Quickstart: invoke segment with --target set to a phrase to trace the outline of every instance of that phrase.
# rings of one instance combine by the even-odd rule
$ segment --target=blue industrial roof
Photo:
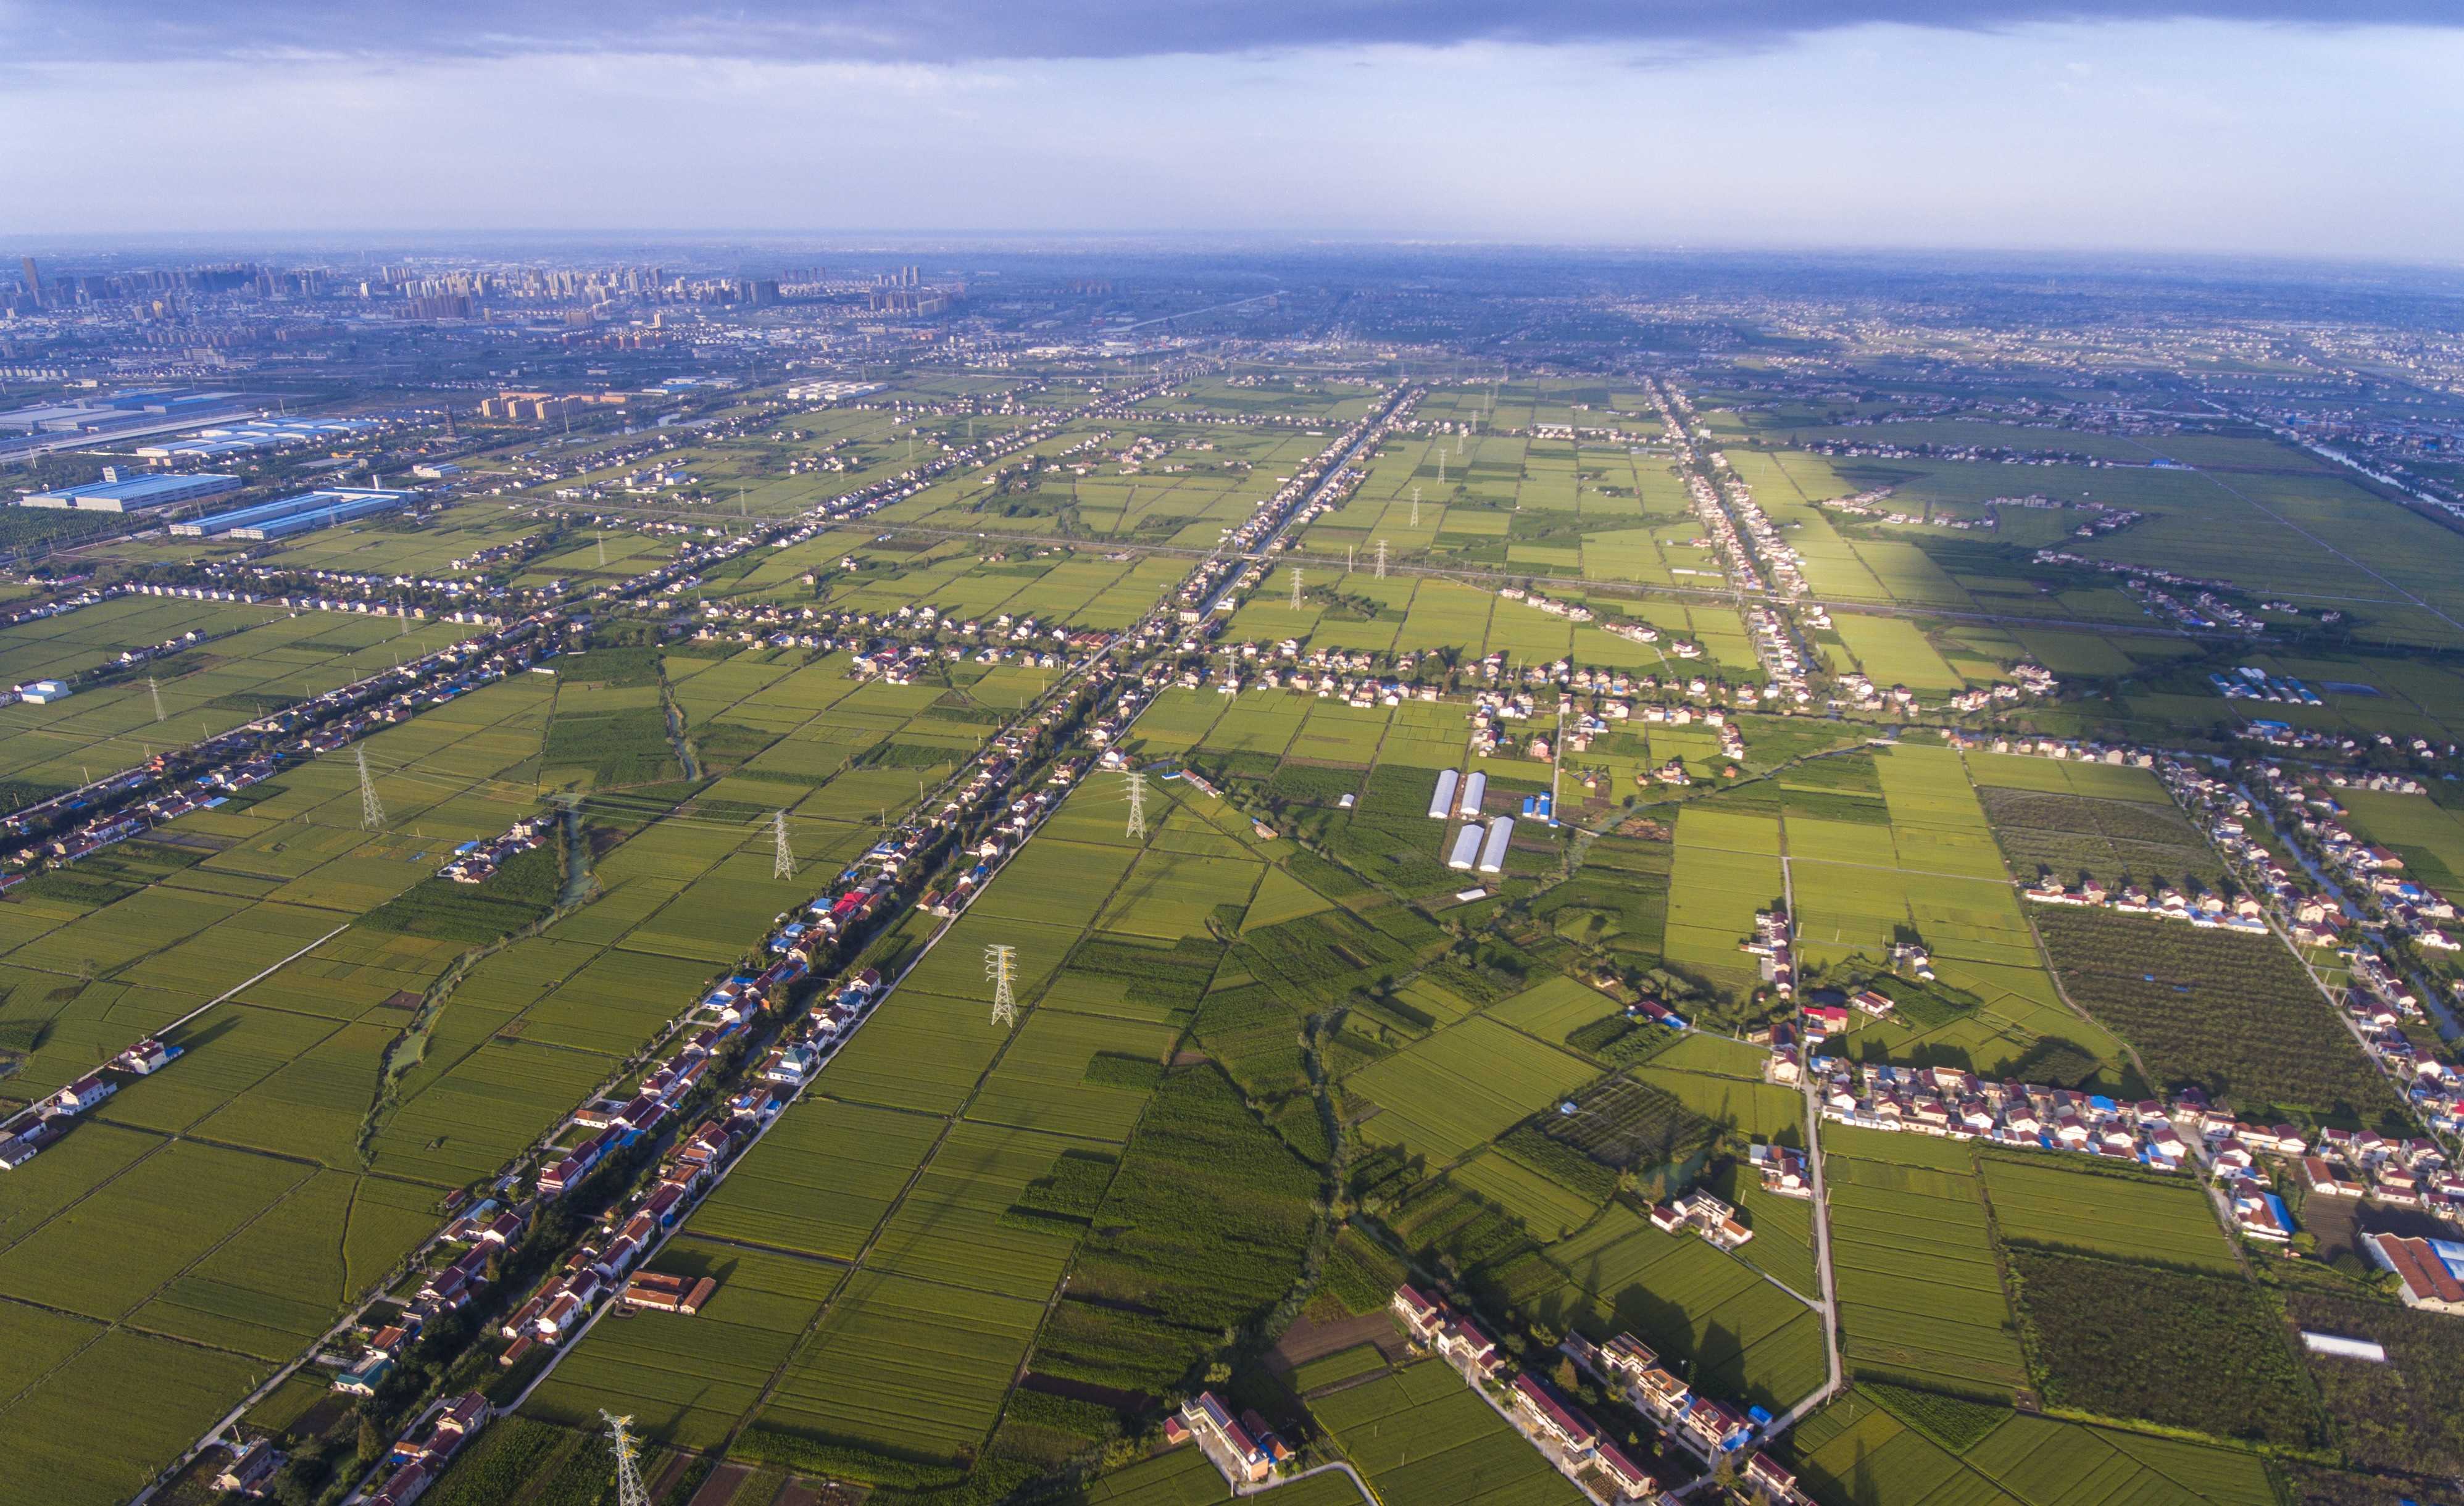
[[[296,517],[310,518],[336,513],[350,516],[360,515],[372,504],[379,507],[398,505],[412,499],[412,492],[358,489],[323,490],[260,503],[174,525],[173,532],[215,535],[240,528],[273,523]]]
[[[63,492],[78,498],[106,498],[127,501],[172,491],[188,492],[207,483],[223,482],[238,483],[238,477],[209,474],[171,474],[143,476],[115,481],[73,486],[59,489]]]

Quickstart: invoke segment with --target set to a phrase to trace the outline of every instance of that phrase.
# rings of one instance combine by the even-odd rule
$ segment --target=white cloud
[[[572,54],[400,65],[275,62],[30,68],[0,98],[0,138],[46,145],[0,156],[0,196],[19,229],[62,230],[458,229],[1219,230],[1603,243],[2157,249],[2452,258],[2464,180],[2415,168],[2464,150],[2464,117],[2448,83],[2464,55],[2457,33],[2179,24],[2026,27],[1993,34],[1875,27],[1817,34],[1768,52],[1649,58],[1627,47],[1380,46],[1255,55],[956,66]]]

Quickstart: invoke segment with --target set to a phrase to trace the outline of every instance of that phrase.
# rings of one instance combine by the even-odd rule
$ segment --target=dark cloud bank
[[[249,0],[204,6],[189,0],[122,0],[107,5],[25,0],[0,6],[0,56],[24,61],[120,62],[301,55],[396,59],[521,55],[545,52],[653,53],[789,60],[936,61],[1129,57],[1177,53],[1223,54],[1331,45],[1592,42],[1685,50],[1753,48],[1803,33],[1873,21],[1981,32],[2037,22],[2195,18],[2319,26],[2383,24],[2464,25],[2464,0],[2000,0],[1996,4],[1940,0],[836,0],[733,5],[650,0]]]

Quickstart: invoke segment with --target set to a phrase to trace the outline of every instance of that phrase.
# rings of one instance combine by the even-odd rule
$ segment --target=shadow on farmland
[[[176,1043],[185,1051],[209,1044],[241,1024],[243,1018],[234,1013],[218,1010],[204,1023],[181,1035]]]

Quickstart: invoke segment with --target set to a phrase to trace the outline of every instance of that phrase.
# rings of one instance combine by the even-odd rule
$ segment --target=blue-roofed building
[[[252,505],[235,511],[171,524],[170,533],[185,536],[231,536],[250,539],[273,538],[350,520],[401,506],[416,497],[414,492],[367,489],[330,489]]]
[[[20,507],[74,509],[113,513],[135,512],[192,500],[239,489],[244,484],[239,477],[226,474],[205,473],[184,475],[161,474],[120,479],[107,470],[105,480],[55,489],[21,498]]]

